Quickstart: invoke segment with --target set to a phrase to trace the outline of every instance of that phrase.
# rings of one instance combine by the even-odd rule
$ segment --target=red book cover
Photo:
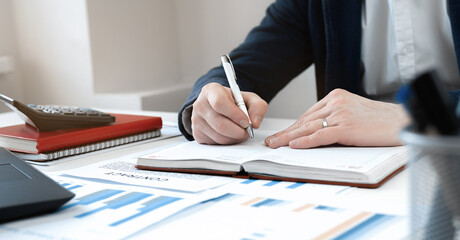
[[[116,118],[115,122],[109,125],[89,128],[67,129],[49,132],[39,132],[33,127],[26,124],[17,125],[0,128],[0,144],[9,149],[15,151],[30,153],[40,153],[91,143],[124,136],[160,129],[162,128],[162,121],[161,117],[144,116],[140,115],[118,114],[113,114]],[[27,150],[27,148],[17,147],[13,148],[6,144],[7,141],[12,142],[30,142],[35,143],[35,150]]]

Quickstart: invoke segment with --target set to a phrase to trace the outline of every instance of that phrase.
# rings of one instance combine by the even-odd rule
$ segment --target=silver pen
[[[222,55],[221,58],[222,64],[226,74],[233,96],[238,107],[245,113],[248,118],[249,122],[249,125],[247,129],[250,137],[254,140],[254,134],[252,124],[246,107],[242,96],[239,88],[236,82],[236,76],[233,65],[229,56],[227,55]]]

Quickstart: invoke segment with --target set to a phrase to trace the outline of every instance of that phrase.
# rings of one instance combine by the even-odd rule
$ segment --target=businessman
[[[234,65],[240,88],[254,128],[259,127],[268,108],[268,102],[297,75],[314,63],[315,68],[318,102],[306,111],[292,126],[267,138],[264,144],[273,148],[288,146],[292,148],[310,148],[337,143],[352,146],[399,146],[398,131],[409,122],[408,117],[401,106],[392,102],[392,96],[399,87],[427,70],[435,69],[451,91],[460,88],[458,58],[460,51],[460,1],[442,0],[438,1],[426,0],[278,0],[268,7],[263,21],[250,32],[244,42],[230,53]],[[247,117],[235,104],[222,67],[217,66],[199,79],[179,114],[179,127],[186,138],[205,144],[232,144],[244,141],[249,137],[246,129],[249,123]]]

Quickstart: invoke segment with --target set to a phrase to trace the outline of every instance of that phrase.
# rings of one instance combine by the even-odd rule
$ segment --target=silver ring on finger
[[[327,128],[328,127],[328,123],[326,119],[327,118],[323,118],[322,120],[322,124],[323,128]]]

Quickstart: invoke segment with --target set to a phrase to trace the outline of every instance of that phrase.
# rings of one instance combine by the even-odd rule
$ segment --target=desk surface
[[[402,215],[407,216],[409,202],[408,195],[408,171],[406,170],[395,176],[378,189],[365,189],[355,188],[338,198],[327,201],[327,205],[347,209],[354,209],[362,211],[378,212],[388,214]],[[112,159],[124,155],[131,154],[174,143],[185,140],[182,136],[138,145],[129,148],[117,149],[103,154],[88,156],[83,156],[77,160],[65,161],[49,166],[37,166],[40,170],[47,174],[52,174],[53,172],[70,170],[91,164]],[[282,129],[290,125],[295,120],[287,119],[265,119],[261,127],[262,130]],[[122,113],[150,115],[155,116],[161,116],[164,122],[177,122],[177,114],[165,112],[116,111]],[[0,113],[0,127],[20,123],[21,121],[14,112]],[[149,236],[149,233],[155,233],[155,227],[146,230],[146,234],[138,236]],[[114,111],[104,110],[108,112],[116,112]],[[0,231],[0,239],[2,233]]]

